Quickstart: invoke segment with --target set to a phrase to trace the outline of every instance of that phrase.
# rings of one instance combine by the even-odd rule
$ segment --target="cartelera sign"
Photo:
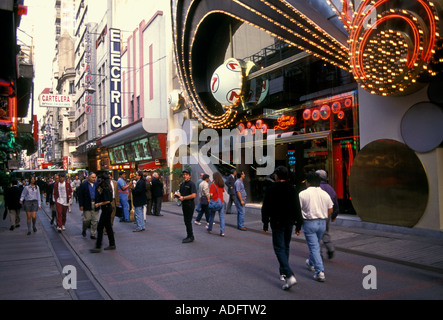
[[[41,94],[40,93],[39,100],[40,107],[50,107],[67,108],[71,108],[72,104],[73,101],[71,96],[65,95],[42,94]]]
[[[110,29],[110,92],[111,114],[111,130],[113,131],[118,129],[122,127],[121,108],[121,30],[115,29]]]

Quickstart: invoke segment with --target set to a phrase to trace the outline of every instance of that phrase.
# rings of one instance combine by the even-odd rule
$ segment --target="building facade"
[[[443,113],[437,88],[441,81],[442,73],[440,59],[442,52],[441,25],[442,7],[440,2],[424,1],[406,6],[395,2],[375,1],[365,9],[365,3],[306,1],[294,3],[273,2],[217,1],[182,2],[172,0],[175,56],[184,99],[201,128],[216,129],[219,136],[227,128],[233,136],[243,136],[240,140],[231,139],[231,153],[242,148],[241,161],[234,163],[232,154],[225,158],[218,152],[211,164],[200,168],[196,165],[197,170],[226,172],[234,168],[246,171],[250,202],[259,204],[269,178],[257,174],[261,158],[250,161],[246,157],[257,145],[270,143],[275,146],[272,156],[276,164],[290,167],[296,187],[302,188],[305,173],[320,169],[328,171],[329,183],[337,190],[342,213],[354,213],[365,221],[401,226],[443,230],[443,221],[441,145],[443,138],[439,124]],[[259,131],[265,135],[261,141],[247,139]],[[247,51],[256,47],[257,32],[264,46],[259,50]]]
[[[111,77],[116,85],[111,87],[110,115],[111,119],[111,125],[117,124],[112,122],[112,117],[121,118],[121,126],[98,140],[98,144],[101,150],[105,150],[108,156],[109,162],[108,170],[125,170],[132,173],[138,170],[158,170],[162,172],[168,171],[167,152],[167,136],[170,112],[167,103],[167,96],[172,87],[172,41],[170,24],[169,7],[168,3],[164,1],[164,7],[160,4],[145,4],[142,18],[132,31],[125,32],[124,29],[112,29],[113,35],[121,38],[122,45],[119,56],[111,57],[109,61],[120,62],[111,65]],[[169,193],[169,180],[165,178],[165,194]],[[111,44],[111,54],[115,54],[117,50]],[[120,109],[120,115],[115,111]]]

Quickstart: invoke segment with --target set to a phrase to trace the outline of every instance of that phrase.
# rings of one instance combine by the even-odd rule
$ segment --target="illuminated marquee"
[[[110,29],[110,85],[111,118],[111,130],[113,131],[118,129],[122,127],[121,119],[122,121],[121,114],[121,30],[115,29]]]
[[[349,33],[349,44],[350,66],[356,81],[365,89],[373,94],[384,95],[402,95],[412,93],[420,87],[418,83],[422,75],[435,76],[436,72],[430,68],[431,59],[437,46],[437,40],[441,37],[439,32],[440,26],[439,13],[442,9],[439,2],[419,0],[402,2],[384,0],[372,1],[355,1],[343,0],[337,5],[328,0],[329,5],[336,13]]]
[[[223,62],[224,56],[230,41],[228,24],[235,31],[241,24],[245,23],[265,31],[274,37],[311,55],[349,72],[353,73],[355,80],[368,92],[379,95],[404,95],[416,91],[432,77],[437,74],[431,67],[432,59],[442,38],[440,34],[441,22],[439,18],[443,11],[441,2],[418,0],[403,1],[387,0],[328,0],[329,4],[339,17],[349,34],[342,33],[327,19],[318,15],[307,1],[259,0],[255,1],[237,0],[219,0],[181,1],[171,0],[174,42],[176,62],[183,92],[194,114],[204,125],[214,128],[228,128],[238,114],[235,108],[223,108],[223,114],[213,111],[205,97],[199,94],[209,92],[211,84],[211,75]],[[315,112],[315,119],[321,119],[321,111]],[[217,45],[207,45],[213,43],[215,33],[217,37]]]

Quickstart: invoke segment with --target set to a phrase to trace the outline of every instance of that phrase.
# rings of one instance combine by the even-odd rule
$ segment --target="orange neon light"
[[[386,16],[382,17],[378,16],[377,20],[372,25],[371,30],[363,31],[365,21],[368,15],[364,13],[367,8],[370,8],[368,12],[376,10],[390,0],[382,0],[378,1],[364,0],[359,6],[354,15],[354,19],[350,28],[350,64],[356,78],[361,80],[368,79],[366,73],[363,58],[363,52],[369,38],[375,28],[390,19],[402,19],[408,24],[412,31],[412,35],[414,43],[414,48],[408,52],[406,67],[412,70],[419,59],[425,62],[430,61],[434,47],[436,43],[436,38],[437,26],[436,21],[437,17],[434,17],[433,11],[427,2],[423,0],[416,0],[423,8],[426,13],[423,12],[423,17],[427,22],[429,30],[425,35],[421,40],[419,26],[410,15],[404,16],[401,11],[393,12],[395,11],[387,12]],[[352,3],[348,0],[342,2],[343,8],[341,15],[342,20],[350,19],[344,15],[344,10],[347,10]],[[364,36],[360,34],[364,32]]]
[[[277,120],[278,123],[279,124],[274,127],[274,130],[285,130],[292,126],[296,124],[296,117],[294,116],[281,115]]]

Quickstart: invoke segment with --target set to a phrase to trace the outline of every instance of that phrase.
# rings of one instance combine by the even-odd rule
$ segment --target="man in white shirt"
[[[302,214],[304,221],[302,228],[304,233],[309,250],[309,259],[305,260],[307,265],[310,270],[315,271],[314,279],[321,282],[325,281],[324,268],[321,253],[321,240],[326,229],[326,222],[328,218],[332,213],[333,209],[333,203],[330,196],[320,188],[320,177],[314,173],[308,173],[306,177],[307,185],[308,188],[300,193],[299,196]]]

